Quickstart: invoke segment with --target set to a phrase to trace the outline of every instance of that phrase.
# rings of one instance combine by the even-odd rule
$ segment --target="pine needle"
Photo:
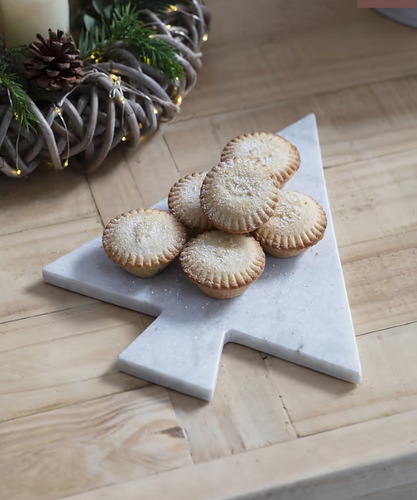
[[[176,50],[163,39],[153,38],[155,32],[150,28],[145,26],[143,22],[138,19],[138,11],[129,5],[126,7],[122,7],[121,10],[115,9],[112,22],[110,28],[113,40],[125,41],[137,58],[149,64],[162,72],[172,81],[183,76],[183,69],[177,60],[177,55]]]
[[[85,28],[81,32],[79,43],[80,54],[82,59],[90,57],[93,52],[98,51],[105,53],[106,48],[110,48],[113,42],[124,42],[138,60],[145,62],[162,72],[171,81],[183,77],[183,68],[178,62],[176,49],[167,43],[164,39],[154,38],[156,32],[144,24],[140,19],[140,12],[136,6],[142,8],[150,8],[152,3],[152,11],[160,9],[165,10],[177,2],[161,0],[136,0],[133,4],[125,0],[116,0],[111,16],[111,23],[108,24],[109,12],[107,0],[93,0],[94,14],[100,19],[96,20],[90,13],[85,15]]]
[[[11,55],[15,55],[16,51],[3,51],[0,55],[0,86],[4,88],[8,96],[9,101],[11,101],[13,114],[15,118],[20,124],[24,131],[36,131],[36,127],[38,123],[38,119],[33,113],[31,109],[31,104],[28,96],[23,87],[19,82],[19,77],[10,71],[11,66],[7,59]]]
[[[119,8],[126,6],[130,3],[138,11],[145,10],[149,10],[155,13],[162,13],[167,11],[171,6],[181,4],[188,4],[191,2],[188,0],[134,0],[130,2],[125,1],[121,0],[118,1],[116,0],[115,4],[119,3],[118,9]]]

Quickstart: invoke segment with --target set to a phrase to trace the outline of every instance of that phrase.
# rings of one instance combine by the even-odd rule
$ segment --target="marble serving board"
[[[298,257],[287,259],[278,259],[267,256],[265,272],[241,297],[221,301],[204,296],[183,274],[178,259],[156,278],[142,279],[130,274],[112,262],[105,253],[99,237],[47,266],[43,270],[43,278],[48,283],[104,301],[157,317],[155,321],[129,346],[120,354],[118,362],[119,369],[137,377],[209,401],[213,398],[223,347],[228,342],[235,342],[353,383],[361,383],[361,370],[351,315],[327,196],[315,115],[310,115],[279,133],[298,146],[302,161],[300,169],[285,188],[298,190],[314,197],[324,208],[328,217],[328,227],[324,238],[319,244]],[[166,199],[155,207],[168,210]]]

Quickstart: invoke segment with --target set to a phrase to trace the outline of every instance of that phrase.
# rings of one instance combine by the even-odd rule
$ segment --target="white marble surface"
[[[328,226],[325,237],[319,244],[300,256],[290,259],[276,259],[268,256],[264,274],[246,293],[234,299],[220,301],[206,297],[182,273],[178,259],[161,274],[151,279],[142,279],[128,273],[111,261],[102,249],[100,237],[45,267],[42,274],[46,282],[114,304],[156,316],[155,322],[119,355],[119,368],[124,372],[205,400],[212,400],[224,343],[235,342],[354,383],[361,381],[361,370],[349,306],[327,197],[315,116],[310,115],[281,132],[283,136],[295,144],[300,151],[302,162],[299,172],[287,185],[287,189],[296,189],[312,196],[323,206],[328,216]],[[156,206],[167,209],[166,200]]]

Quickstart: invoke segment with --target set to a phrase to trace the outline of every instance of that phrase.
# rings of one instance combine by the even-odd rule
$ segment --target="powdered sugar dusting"
[[[244,158],[259,158],[263,163],[274,171],[281,174],[284,179],[288,180],[289,176],[287,172],[287,169],[291,161],[292,149],[292,145],[288,142],[280,137],[273,134],[259,134],[240,137],[230,143],[225,149],[223,153],[225,157],[238,156]]]
[[[284,232],[292,227],[295,228],[301,229],[306,227],[307,218],[307,214],[305,202],[297,192],[291,191],[281,192],[281,194],[277,208],[273,217],[274,221],[274,226]]]
[[[260,254],[260,247],[254,239],[245,235],[230,234],[219,231],[211,231],[198,236],[197,238],[188,243],[181,257],[189,271],[198,276],[199,275],[207,276],[212,275],[213,277],[232,274],[246,273],[259,260]]]
[[[207,173],[200,173],[187,176],[179,181],[172,190],[174,198],[170,204],[171,211],[185,225],[192,228],[210,228],[210,223],[207,217],[203,212],[201,208],[200,197],[201,186]]]
[[[111,244],[115,249],[123,251],[135,256],[147,259],[160,255],[165,249],[173,246],[177,246],[181,238],[178,227],[179,223],[170,215],[162,212],[150,210],[135,214],[129,214],[113,226],[112,235],[113,240]]]
[[[274,216],[263,226],[256,231],[260,235],[273,234],[277,237],[294,237],[303,233],[311,230],[314,226],[317,220],[319,213],[319,207],[315,201],[305,194],[294,191],[285,191],[280,193],[280,197]]]
[[[245,220],[249,218],[256,218],[261,213],[272,215],[278,195],[278,187],[270,171],[258,162],[247,159],[236,158],[221,163],[210,172],[203,186],[202,193],[203,208],[208,217],[219,227],[223,227],[222,221]],[[261,226],[262,220],[257,227]]]

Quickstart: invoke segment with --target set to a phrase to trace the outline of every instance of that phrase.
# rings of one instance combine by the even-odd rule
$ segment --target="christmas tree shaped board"
[[[43,280],[54,285],[133,310],[156,316],[156,320],[129,346],[119,356],[119,369],[129,374],[205,400],[212,400],[223,348],[226,342],[235,342],[266,353],[354,383],[361,381],[361,370],[349,306],[327,197],[315,115],[309,115],[280,133],[296,145],[300,152],[302,162],[299,171],[286,187],[309,194],[322,205],[328,215],[328,227],[324,238],[318,245],[297,257],[286,259],[278,259],[267,256],[266,268],[260,279],[238,298],[219,301],[205,296],[183,274],[178,259],[161,274],[152,279],[142,279],[128,273],[109,259],[102,248],[100,237],[43,268]],[[156,208],[167,209],[166,199]]]

